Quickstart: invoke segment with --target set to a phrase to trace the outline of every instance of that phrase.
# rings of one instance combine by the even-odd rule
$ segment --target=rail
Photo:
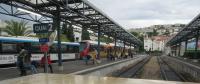
[[[172,69],[176,72],[179,72],[181,75],[185,76],[186,80],[190,82],[190,81],[194,82],[192,81],[199,82],[200,80],[200,67],[199,67],[195,65],[193,65],[189,63],[182,61],[181,60],[166,56],[162,56],[162,59],[172,68],[174,68]]]

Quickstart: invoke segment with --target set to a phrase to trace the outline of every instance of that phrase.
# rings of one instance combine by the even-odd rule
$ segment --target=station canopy
[[[79,26],[83,28],[86,27],[91,30],[98,33],[98,29],[100,26],[100,30],[101,34],[107,35],[112,37],[115,38],[115,37],[119,40],[126,41],[127,43],[131,43],[135,45],[142,45],[142,42],[134,36],[128,32],[121,26],[115,22],[109,17],[107,15],[97,8],[87,0],[0,0],[0,13],[3,14],[12,16],[36,22],[47,22],[54,21],[51,19],[59,17],[62,22],[67,22],[77,26]],[[27,10],[28,12],[28,13],[23,12],[23,13],[18,10],[20,9]],[[29,13],[29,12],[33,13],[36,16],[32,16],[34,15]],[[59,13],[59,16],[55,15]]]
[[[174,36],[167,42],[167,45],[175,45],[182,42],[193,38],[197,35],[200,35],[198,33],[200,32],[198,32],[200,28],[200,14],[197,16],[188,24],[179,32]]]

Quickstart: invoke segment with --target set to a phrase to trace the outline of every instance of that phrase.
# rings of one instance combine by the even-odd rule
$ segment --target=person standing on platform
[[[32,66],[31,59],[32,56],[30,51],[31,50],[27,51],[27,54],[24,59],[24,66],[27,70],[28,69],[32,71],[32,74],[36,74],[37,72],[37,70],[35,66],[33,64]]]
[[[22,45],[21,50],[22,51],[20,51],[18,56],[17,57],[17,67],[18,67],[20,71],[20,75],[23,76],[25,76],[27,74],[26,71],[25,66],[24,68],[24,63],[25,57],[28,53],[26,49],[25,51],[25,49]]]
[[[52,62],[50,56],[50,54],[47,55],[48,66],[50,69],[51,73],[53,73]],[[44,55],[41,59],[41,62],[40,62],[43,68],[44,68],[44,73],[45,71],[45,64],[46,60]]]
[[[97,49],[94,49],[96,61],[97,64],[100,64],[101,63],[100,56],[98,56],[98,52]]]

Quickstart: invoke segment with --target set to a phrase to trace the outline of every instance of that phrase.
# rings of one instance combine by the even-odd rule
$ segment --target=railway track
[[[172,81],[181,81],[186,82],[187,80],[180,74],[176,72],[163,60],[162,59],[159,55],[157,58],[157,59],[160,66],[160,69],[161,77],[163,80]]]
[[[147,58],[142,61],[141,61],[134,65],[128,68],[117,72],[111,75],[114,77],[128,78],[131,78],[138,74],[144,65],[148,62],[151,57],[147,57]]]
[[[161,80],[173,81],[177,81],[188,82],[188,80],[187,80],[180,74],[176,72],[163,60],[162,59],[160,56],[156,56],[156,58],[154,58],[154,62],[152,63],[156,63],[158,68],[160,68],[156,71],[158,72],[157,75],[159,75],[160,78],[158,79]],[[147,64],[151,61],[153,60],[149,60],[154,56],[150,56],[148,57],[142,61],[141,61],[136,64],[132,65],[132,66],[119,71],[114,73],[114,74],[111,75],[114,77],[129,78],[144,78],[140,76],[142,75],[140,74],[144,73],[144,69],[146,69],[147,68],[145,64]],[[147,78],[152,76],[149,76],[145,75],[148,76],[145,78],[149,79]]]

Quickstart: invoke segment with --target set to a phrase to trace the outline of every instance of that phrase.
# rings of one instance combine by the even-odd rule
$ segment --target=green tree
[[[31,34],[32,32],[32,30],[30,30],[31,27],[27,25],[29,23],[25,21],[20,21],[20,22],[12,20],[10,21],[5,21],[6,25],[4,29],[2,30],[5,32],[9,35],[13,36],[17,36],[15,37],[20,36],[27,36]]]
[[[62,29],[62,33],[61,37],[62,35],[61,39],[65,39],[63,40],[68,41],[74,42],[74,33],[72,25],[67,25],[67,23],[65,23],[66,24],[63,24]]]
[[[74,42],[74,35],[73,26],[72,25],[68,25],[70,26],[66,29],[68,30],[67,33],[67,38],[72,42]]]
[[[114,41],[108,37],[102,36],[100,38],[100,42],[111,43]],[[97,39],[96,41],[98,41]]]
[[[166,29],[163,35],[169,36],[170,34],[169,29]]]
[[[2,36],[3,27],[0,27],[0,36]]]
[[[139,32],[131,32],[131,34],[132,34],[144,43],[144,37],[143,35],[138,33]],[[144,46],[144,44],[140,46],[139,47],[139,51],[141,52],[145,51]]]
[[[139,37],[139,33],[137,32],[131,32],[131,35],[132,33],[135,37]]]
[[[88,31],[87,32],[87,28],[82,28],[82,35],[81,36],[82,40],[90,40],[90,35]]]
[[[147,32],[148,37],[151,37],[159,35],[158,34],[157,30],[155,29],[153,29],[153,32]]]
[[[157,36],[159,33],[158,34],[157,29],[153,29],[153,34],[152,32],[153,36]]]

